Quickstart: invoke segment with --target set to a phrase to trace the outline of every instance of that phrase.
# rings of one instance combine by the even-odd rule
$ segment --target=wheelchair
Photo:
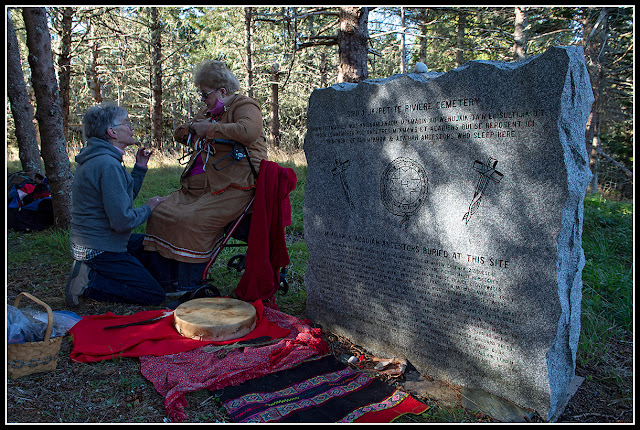
[[[189,299],[201,297],[214,297],[222,295],[215,286],[215,279],[210,273],[211,268],[223,251],[228,248],[248,248],[248,243],[252,209],[255,197],[246,206],[240,216],[226,226],[221,237],[216,243],[212,255],[203,269],[200,281],[200,287],[190,294]],[[214,169],[219,171],[237,162],[248,162],[254,177],[259,181],[259,175],[251,159],[247,148],[236,141],[218,138],[211,141],[215,144],[230,145],[234,148],[229,154],[212,165]],[[239,274],[245,270],[246,252],[233,255],[228,261],[226,265],[228,271],[236,270]],[[289,284],[286,277],[288,269],[283,266],[280,270],[280,284],[277,290],[285,295],[289,289]],[[191,155],[190,151],[181,157],[179,161]],[[228,243],[232,239],[242,243]]]

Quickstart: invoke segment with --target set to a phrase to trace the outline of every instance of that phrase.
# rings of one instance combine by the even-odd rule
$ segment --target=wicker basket
[[[28,298],[41,305],[46,309],[48,317],[48,324],[43,341],[12,344],[7,345],[7,354],[8,376],[14,379],[30,374],[50,371],[55,370],[57,363],[57,357],[61,344],[63,336],[59,336],[52,339],[50,337],[53,326],[53,314],[51,308],[45,303],[28,293],[22,292],[16,298],[14,302],[14,307],[18,307],[20,300],[23,295]]]

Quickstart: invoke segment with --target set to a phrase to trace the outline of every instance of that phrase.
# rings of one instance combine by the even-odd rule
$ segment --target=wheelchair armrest
[[[234,140],[217,138],[213,140],[213,144],[224,144],[233,146],[231,153],[223,158],[213,165],[214,169],[221,170],[229,166],[239,160],[246,158],[248,162],[255,179],[258,175],[249,154],[248,148],[244,145]],[[225,160],[230,155],[233,159],[232,163],[227,164],[222,167],[218,167],[218,164]]]
[[[215,144],[225,144],[234,146],[237,145],[241,145],[240,143],[234,140],[217,138],[213,140],[214,145]]]

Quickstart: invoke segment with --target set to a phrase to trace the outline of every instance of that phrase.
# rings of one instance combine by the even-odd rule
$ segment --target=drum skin
[[[236,299],[217,297],[211,298],[201,298],[190,300],[180,305],[175,309],[174,316],[176,329],[182,336],[197,340],[210,341],[225,341],[243,337],[250,333],[256,326],[257,316],[255,308],[249,303]]]

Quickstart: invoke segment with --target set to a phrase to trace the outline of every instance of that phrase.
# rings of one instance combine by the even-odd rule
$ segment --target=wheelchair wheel
[[[286,267],[282,267],[280,271],[280,284],[278,290],[278,291],[282,291],[283,295],[287,293],[289,289],[289,285],[287,279],[286,280],[287,271]]]
[[[246,255],[244,254],[238,254],[230,258],[227,264],[227,270],[231,270],[235,268],[237,272],[241,272],[243,271],[245,267]]]
[[[168,303],[167,308],[174,309],[183,303],[193,299],[211,297],[221,297],[220,291],[214,286],[206,283],[201,286],[195,290],[186,292],[179,298]]]

